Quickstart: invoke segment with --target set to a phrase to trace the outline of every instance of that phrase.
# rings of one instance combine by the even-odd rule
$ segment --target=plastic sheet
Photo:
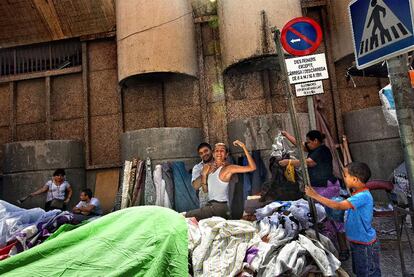
[[[21,208],[0,199],[0,247],[4,247],[8,241],[8,240],[12,238],[14,234],[18,232],[31,225],[37,224],[38,222],[47,220],[47,219],[52,217],[61,212],[60,210],[55,210],[47,212],[40,208],[26,209]]]
[[[295,151],[292,148],[289,144],[286,138],[279,132],[276,137],[275,136],[274,142],[272,145],[272,150],[271,156],[276,158],[277,160],[281,160],[287,157],[294,159],[295,159],[294,154]]]

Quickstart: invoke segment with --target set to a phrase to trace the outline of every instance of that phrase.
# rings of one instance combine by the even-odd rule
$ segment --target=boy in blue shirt
[[[344,170],[344,181],[346,185],[352,192],[352,196],[344,201],[338,202],[324,197],[320,195],[311,187],[306,187],[305,192],[308,196],[314,199],[324,205],[333,209],[346,210],[345,215],[345,234],[350,244],[352,256],[352,262],[353,270],[357,277],[374,276],[381,276],[379,260],[379,244],[376,237],[376,230],[372,227],[373,211],[373,198],[365,184],[371,176],[370,168],[365,163],[357,162],[353,162],[346,166]]]

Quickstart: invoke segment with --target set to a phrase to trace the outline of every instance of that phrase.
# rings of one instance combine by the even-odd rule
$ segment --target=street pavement
[[[374,218],[373,225],[377,231],[378,236],[381,244],[381,255],[380,259],[382,275],[384,277],[399,277],[403,276],[402,273],[399,253],[397,243],[392,240],[396,238],[393,218]],[[411,252],[405,232],[403,232],[403,248],[405,260],[405,266],[408,272],[408,276],[414,276],[414,253]],[[342,263],[342,267],[353,277],[352,271],[351,258],[347,261]],[[409,228],[409,233],[412,243],[414,243],[414,236],[413,229]]]

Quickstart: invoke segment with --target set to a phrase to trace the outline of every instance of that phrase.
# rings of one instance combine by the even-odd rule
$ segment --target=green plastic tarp
[[[170,209],[153,206],[133,207],[115,212],[70,231],[62,232],[52,239],[46,241],[42,244],[0,262],[0,276],[7,276],[125,276],[188,276],[188,242],[187,225],[183,216]]]

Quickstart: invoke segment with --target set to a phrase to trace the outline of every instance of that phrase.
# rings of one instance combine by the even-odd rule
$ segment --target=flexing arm
[[[305,194],[322,204],[333,209],[340,210],[346,210],[351,209],[353,208],[352,204],[348,201],[346,200],[339,202],[326,198],[318,194],[312,187],[306,185],[305,190]]]
[[[43,187],[31,193],[30,196],[33,196],[31,197],[35,196],[40,195],[40,194],[48,192],[49,188],[47,185],[44,185]]]
[[[222,176],[221,177],[223,181],[229,181],[232,175],[236,173],[242,173],[251,172],[255,170],[256,170],[256,165],[254,160],[250,154],[244,143],[243,143],[238,140],[237,140],[232,143],[236,146],[240,146],[243,150],[245,155],[246,155],[248,164],[245,166],[234,165],[230,165],[226,166]]]

